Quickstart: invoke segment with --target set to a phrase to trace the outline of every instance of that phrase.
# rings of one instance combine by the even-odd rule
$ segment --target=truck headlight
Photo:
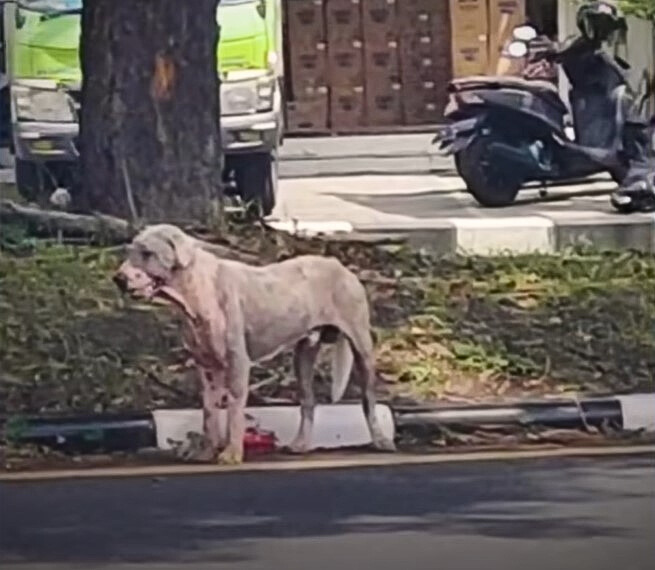
[[[271,110],[273,105],[276,83],[274,77],[270,76],[260,77],[260,78],[236,81],[225,80],[221,85],[221,113],[225,115],[234,115],[249,114]]]
[[[30,86],[17,84],[12,87],[12,92],[16,115],[18,119],[33,121],[56,122],[72,122],[76,120],[72,99],[65,91],[55,88],[51,89],[37,88]]]

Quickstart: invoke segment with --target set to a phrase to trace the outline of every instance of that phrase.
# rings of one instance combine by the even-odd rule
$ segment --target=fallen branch
[[[27,232],[32,236],[42,238],[60,235],[67,238],[81,237],[106,244],[120,244],[128,242],[134,234],[128,222],[120,218],[99,214],[85,215],[42,209],[37,207],[21,205],[9,200],[0,201],[0,224],[20,224],[26,226]],[[202,248],[221,258],[236,260],[251,264],[259,264],[259,258],[255,255],[220,245],[200,240]]]
[[[213,254],[222,259],[228,259],[254,265],[258,265],[261,263],[259,258],[256,255],[237,250],[229,247],[200,240],[199,241],[201,247],[205,250]]]
[[[96,214],[91,215],[75,214],[53,210],[45,210],[37,207],[23,206],[9,200],[0,201],[0,224],[22,224],[26,226],[29,233],[36,237],[49,237],[60,234],[66,237],[86,237],[106,243],[124,243],[132,237],[132,231],[127,221],[111,216]]]
[[[181,389],[171,385],[161,380],[156,374],[151,371],[145,371],[147,379],[157,386],[173,394],[186,403],[189,402],[194,402],[195,397],[191,394]]]

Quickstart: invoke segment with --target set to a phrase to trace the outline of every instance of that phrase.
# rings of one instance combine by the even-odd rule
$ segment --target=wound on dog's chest
[[[214,339],[212,335],[211,327],[208,321],[203,319],[199,319],[192,325],[188,325],[188,333],[189,349],[196,363],[200,366],[218,371],[226,369],[226,348],[221,339]]]

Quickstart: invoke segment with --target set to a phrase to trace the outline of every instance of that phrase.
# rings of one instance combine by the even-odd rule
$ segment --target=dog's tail
[[[331,397],[333,403],[340,401],[345,393],[351,373],[354,358],[349,338],[344,334],[340,333],[335,344],[332,360],[331,374],[332,378]]]

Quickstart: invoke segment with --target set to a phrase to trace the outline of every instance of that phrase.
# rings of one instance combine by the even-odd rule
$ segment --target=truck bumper
[[[18,122],[13,124],[13,134],[16,156],[20,159],[32,162],[65,161],[75,161],[79,158],[78,144],[79,125],[74,123]],[[221,117],[221,131],[223,148],[226,155],[270,152],[276,149],[280,140],[281,128],[280,114],[274,111],[247,115],[227,116]]]
[[[281,132],[281,113],[274,111],[247,115],[225,116],[221,117],[221,131],[223,148],[226,155],[233,155],[255,153],[268,153],[278,148]]]
[[[74,161],[78,159],[77,141],[79,128],[77,123],[24,122],[17,122],[12,125],[16,158],[32,162],[61,161]]]

